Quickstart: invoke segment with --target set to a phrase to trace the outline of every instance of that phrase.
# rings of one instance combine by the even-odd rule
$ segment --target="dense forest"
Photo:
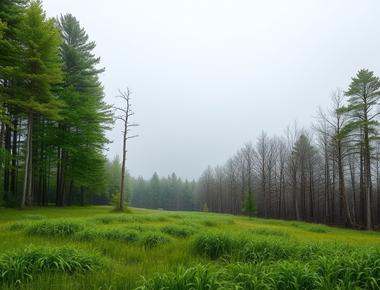
[[[331,106],[326,109],[319,109],[317,119],[310,129],[298,128],[296,123],[286,129],[284,136],[269,136],[263,132],[255,143],[247,143],[223,166],[206,169],[199,181],[197,192],[198,205],[206,204],[209,209],[216,212],[256,214],[261,217],[270,218],[293,219],[322,223],[371,228],[380,225],[380,151],[379,118],[380,79],[372,72],[364,69],[359,71],[345,91],[338,90],[332,94]]]
[[[177,177],[175,173],[174,173],[166,178],[159,177],[157,173],[154,173],[151,179],[147,181],[140,177],[136,179],[132,178],[132,190],[131,205],[137,207],[156,209],[159,208],[167,210],[198,210],[199,208],[195,205],[193,195],[196,188],[196,182],[194,181],[183,180]]]
[[[100,59],[94,55],[95,43],[89,40],[88,36],[75,17],[69,14],[53,19],[47,18],[40,1],[12,0],[1,0],[0,5],[0,133],[1,194],[3,203],[8,206],[19,205],[23,207],[35,204],[43,205],[54,203],[59,206],[76,203],[84,204],[87,194],[102,194],[105,190],[105,178],[106,160],[103,153],[105,145],[109,142],[105,135],[106,129],[111,125],[113,120],[111,107],[104,102],[104,91],[98,76],[105,70],[99,67]]]
[[[135,207],[153,209],[176,210],[199,210],[198,206],[195,201],[194,194],[197,184],[196,180],[183,180],[174,173],[167,177],[161,177],[155,172],[148,181],[142,177],[135,178],[127,174],[127,181],[125,189],[127,193],[126,200],[130,206]],[[107,160],[106,169],[106,190],[104,195],[93,195],[91,202],[98,204],[109,204],[117,195],[120,190],[121,168],[121,161],[118,155],[111,162]]]

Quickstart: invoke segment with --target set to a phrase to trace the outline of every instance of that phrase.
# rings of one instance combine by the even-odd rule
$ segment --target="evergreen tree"
[[[150,205],[147,207],[155,209],[159,208],[162,204],[160,204],[160,196],[162,188],[161,184],[160,183],[160,179],[157,173],[155,172],[150,180],[149,187],[149,194],[147,197],[147,203]]]
[[[22,63],[20,42],[16,29],[20,27],[20,23],[25,12],[27,0],[2,0],[0,3],[0,137],[1,141],[0,152],[0,168],[4,170],[0,174],[1,185],[0,193],[2,188],[4,192],[4,200],[6,205],[16,202],[17,198],[16,193],[16,179],[17,145],[14,141],[18,133],[17,127],[20,110],[11,104],[15,98],[20,96],[17,79],[20,79],[20,72],[18,69]]]
[[[295,157],[297,164],[299,176],[297,178],[300,184],[299,189],[299,194],[295,193],[296,204],[299,206],[299,210],[301,215],[304,220],[308,219],[312,219],[313,215],[314,198],[313,183],[312,185],[313,176],[312,178],[313,170],[313,159],[315,155],[315,150],[311,143],[310,138],[304,133],[302,133],[295,144],[293,150],[293,156]],[[310,216],[306,216],[308,212]]]
[[[253,192],[249,191],[248,191],[245,196],[243,207],[243,212],[247,213],[250,217],[254,216],[256,213],[256,206],[253,197]]]
[[[367,229],[372,229],[372,185],[371,162],[371,158],[372,148],[371,143],[379,138],[378,131],[378,127],[379,123],[376,118],[379,114],[374,108],[378,106],[380,97],[380,79],[374,75],[374,73],[366,69],[362,69],[357,73],[356,77],[352,78],[351,84],[345,94],[348,98],[348,106],[339,111],[348,113],[350,117],[350,120],[342,130],[342,134],[346,134],[355,131],[359,132],[360,139],[358,144],[361,146],[363,154],[364,182],[363,186],[365,195],[366,223]]]
[[[59,56],[59,46],[61,42],[59,31],[56,26],[54,19],[47,19],[45,13],[42,8],[41,2],[35,1],[28,7],[17,31],[17,36],[20,42],[22,60],[19,72],[22,94],[18,97],[13,99],[11,103],[24,111],[27,117],[27,128],[24,173],[24,182],[21,206],[31,206],[32,202],[33,152],[33,121],[41,116],[51,119],[59,119],[59,110],[63,104],[52,94],[52,86],[61,82],[62,78]]]
[[[104,176],[104,168],[105,158],[102,152],[104,146],[108,141],[104,134],[112,120],[111,108],[103,102],[104,95],[103,88],[99,80],[99,75],[105,69],[97,69],[101,59],[94,56],[93,51],[96,43],[89,41],[89,37],[74,16],[68,14],[60,17],[58,21],[63,41],[61,48],[61,57],[63,62],[64,80],[62,87],[59,91],[60,98],[66,103],[62,113],[63,118],[59,123],[57,135],[58,140],[57,185],[56,202],[58,206],[63,206],[65,202],[66,185],[68,181],[81,188],[82,196],[86,187],[98,188],[104,185],[105,180],[98,176]]]

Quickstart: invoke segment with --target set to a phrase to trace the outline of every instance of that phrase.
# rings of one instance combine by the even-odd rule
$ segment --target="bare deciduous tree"
[[[115,107],[116,111],[120,113],[116,115],[116,119],[122,121],[123,125],[123,140],[122,163],[121,177],[120,190],[120,194],[118,202],[116,209],[120,210],[124,210],[125,205],[125,199],[124,195],[125,187],[126,165],[127,151],[127,140],[138,137],[138,135],[129,135],[132,127],[140,126],[138,124],[130,122],[130,118],[135,114],[132,109],[131,98],[131,92],[129,88],[124,92],[119,89],[119,95],[117,97],[122,99],[124,103],[124,107]]]

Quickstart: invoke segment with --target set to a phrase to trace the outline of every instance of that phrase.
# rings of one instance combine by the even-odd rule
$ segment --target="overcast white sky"
[[[243,143],[256,138],[263,129],[270,134],[282,134],[287,124],[297,120],[301,127],[311,123],[319,105],[327,106],[331,92],[338,87],[345,89],[356,71],[361,68],[368,68],[380,75],[380,1],[376,0],[279,0],[275,1],[211,0],[44,0],[44,6],[49,16],[71,13],[77,17],[97,46],[96,52],[101,58],[106,70],[102,78],[105,89],[107,102],[115,104],[118,88],[130,87],[133,92],[133,101],[136,113],[134,120],[142,125],[135,130],[141,136],[129,142],[128,168],[133,175],[151,176],[155,170],[161,175],[167,175],[173,172],[184,178],[197,178],[208,165],[223,164]],[[108,134],[114,143],[110,145],[108,155],[110,159],[121,151],[121,125]]]

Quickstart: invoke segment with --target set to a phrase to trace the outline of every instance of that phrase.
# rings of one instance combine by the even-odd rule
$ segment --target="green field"
[[[23,210],[0,209],[0,245],[1,249],[0,264],[0,289],[181,289],[380,289],[380,234],[333,228],[322,225],[259,219],[207,213],[174,212],[133,209],[128,213],[113,213],[110,207],[90,207],[86,208],[51,208]]]

